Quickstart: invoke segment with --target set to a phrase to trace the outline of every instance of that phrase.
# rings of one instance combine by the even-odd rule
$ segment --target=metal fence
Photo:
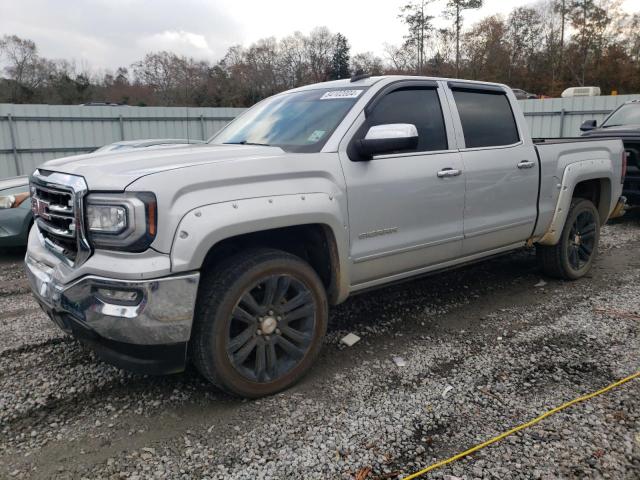
[[[600,124],[612,110],[626,101],[640,99],[640,95],[620,95],[615,96],[583,97],[525,100],[519,102],[529,125],[532,136],[539,138],[568,137],[580,135],[579,127],[585,120],[594,119]]]
[[[154,138],[176,138],[207,139],[245,109],[238,108],[134,107],[28,105],[0,104],[0,178],[31,173],[37,166],[50,159],[70,155],[90,152],[104,145],[123,140]]]
[[[239,108],[125,107],[29,105],[0,104],[0,178],[29,173],[46,160],[63,156],[90,152],[101,146],[118,141],[151,138],[177,138],[206,139],[244,110]],[[585,119],[596,119],[600,123],[608,113],[627,100],[640,99],[640,95],[582,97],[563,99],[524,100],[520,102],[533,137],[561,137],[580,135],[579,126]]]

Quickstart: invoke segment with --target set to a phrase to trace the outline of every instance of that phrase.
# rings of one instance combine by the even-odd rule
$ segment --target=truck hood
[[[588,131],[582,134],[582,136],[615,137],[625,138],[630,137],[640,137],[640,125],[621,125],[621,126],[602,128],[600,127],[593,130]]]
[[[281,156],[285,154],[280,147],[238,145],[206,145],[188,145],[183,147],[161,148],[148,148],[137,150],[128,150],[66,157],[49,161],[42,165],[40,169],[66,173],[84,177],[90,190],[124,190],[129,184],[142,177],[156,173],[207,164],[245,159],[262,159]]]

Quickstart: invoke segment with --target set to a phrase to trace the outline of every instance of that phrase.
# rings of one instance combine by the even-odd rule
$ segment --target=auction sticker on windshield
[[[310,142],[314,142],[314,143],[318,141],[324,136],[325,132],[324,130],[315,130],[308,138],[309,143]]]
[[[335,90],[333,91],[329,91],[323,94],[319,99],[336,99],[353,98],[357,98],[362,92],[362,90]]]

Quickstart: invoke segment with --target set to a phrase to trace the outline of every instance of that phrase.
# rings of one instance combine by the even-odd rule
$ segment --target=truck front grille
[[[87,191],[86,184],[81,177],[36,169],[31,179],[31,185],[32,209],[36,225],[44,245],[55,254],[70,265],[81,263],[89,257],[90,249],[83,233],[83,207],[82,200]]]

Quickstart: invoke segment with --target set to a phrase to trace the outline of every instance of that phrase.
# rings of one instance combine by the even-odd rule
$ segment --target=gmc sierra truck
[[[41,307],[59,327],[94,348],[100,357],[120,367],[148,373],[179,373],[190,360],[209,381],[238,396],[253,397],[271,394],[292,385],[310,368],[323,343],[329,308],[357,292],[535,245],[544,271],[558,278],[579,279],[590,269],[597,252],[600,226],[624,207],[621,191],[624,177],[622,141],[613,139],[533,140],[512,91],[504,85],[423,77],[362,76],[294,89],[259,102],[215,135],[207,144],[155,150],[113,152],[96,157],[78,156],[49,161],[33,173],[30,185],[34,220],[25,261],[30,284]]]

